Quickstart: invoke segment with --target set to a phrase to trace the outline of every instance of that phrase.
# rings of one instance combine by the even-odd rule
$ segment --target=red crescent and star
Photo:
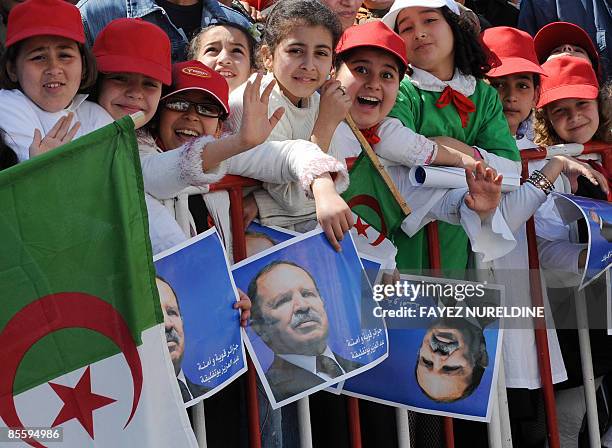
[[[129,327],[121,315],[111,304],[97,297],[85,293],[75,292],[65,292],[45,296],[25,306],[12,317],[0,334],[0,344],[9,349],[4,352],[3,367],[0,371],[0,416],[6,426],[15,429],[23,429],[24,427],[16,411],[13,394],[13,385],[18,368],[27,351],[40,339],[55,331],[68,328],[85,328],[102,334],[110,339],[118,346],[125,358],[132,376],[133,386],[133,399],[131,412],[124,427],[128,426],[136,411],[142,391],[143,379],[142,365],[136,344]],[[64,403],[52,425],[54,427],[70,420],[77,419],[92,438],[94,438],[93,421],[93,411],[117,401],[111,398],[92,393],[90,368],[88,366],[75,386],[71,387],[49,382],[50,386]],[[34,439],[22,439],[32,447],[45,448],[42,444]],[[22,328],[28,328],[29,332],[24,332]]]

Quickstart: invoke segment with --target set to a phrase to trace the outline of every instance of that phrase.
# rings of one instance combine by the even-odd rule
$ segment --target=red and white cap
[[[349,50],[362,47],[375,47],[387,51],[397,58],[403,65],[402,75],[406,70],[408,63],[406,56],[405,44],[401,37],[390,29],[387,25],[379,21],[374,21],[359,25],[355,25],[346,29],[342,35],[336,48],[336,54],[339,55]]]
[[[93,50],[99,71],[103,73],[114,73],[119,72],[138,73],[160,81],[164,84],[170,85],[172,65],[171,58],[171,43],[166,33],[159,27],[142,19],[126,18],[121,18],[111,21],[98,35],[94,43]]]
[[[552,102],[562,99],[572,98],[585,99],[597,99],[599,91],[599,84],[594,70],[590,63],[584,59],[571,56],[562,56],[543,63],[542,68],[547,72],[548,77],[542,79],[540,97],[537,107],[541,108]]]
[[[161,99],[165,99],[177,93],[188,90],[200,90],[213,96],[222,106],[227,114],[229,114],[229,87],[224,77],[202,63],[196,60],[183,62],[174,64],[172,70],[172,85],[168,92]]]
[[[85,44],[85,35],[80,13],[77,7],[69,2],[62,0],[27,0],[12,8],[9,14],[7,26],[5,47],[7,48],[18,42],[31,37],[47,35],[63,37]]]
[[[527,33],[512,27],[501,26],[487,29],[482,34],[482,43],[499,59],[499,64],[490,70],[487,75],[491,77],[499,77],[517,73],[528,72],[545,75],[545,71],[539,65],[534,46],[533,38]]]
[[[570,44],[578,46],[582,48],[586,51],[594,65],[597,67],[599,62],[599,55],[596,47],[587,32],[577,25],[567,22],[554,22],[546,25],[540,29],[534,38],[535,49],[540,63],[544,63],[550,55],[552,50],[564,44]]]
[[[399,12],[404,9],[410,7],[416,7],[439,8],[446,6],[456,15],[460,15],[460,10],[458,4],[453,0],[395,0],[388,13],[382,18],[382,22],[384,23],[393,30],[395,29],[396,21]]]

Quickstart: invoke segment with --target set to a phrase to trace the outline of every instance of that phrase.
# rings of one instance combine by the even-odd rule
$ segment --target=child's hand
[[[575,193],[578,187],[578,183],[577,178],[582,175],[588,179],[593,185],[599,185],[602,191],[607,195],[609,190],[607,180],[603,174],[594,169],[588,164],[571,157],[563,156],[555,156],[563,162],[563,173],[569,178],[572,193]]]
[[[43,139],[39,129],[35,129],[33,141],[29,148],[29,153],[30,159],[34,157],[71,141],[73,139],[80,127],[80,122],[77,121],[70,129],[70,127],[74,114],[71,112],[65,116],[61,117]]]
[[[243,199],[243,221],[244,229],[246,229],[250,224],[257,216],[259,211],[257,204],[254,198],[253,194],[250,194]]]
[[[495,209],[499,204],[501,197],[501,187],[503,176],[500,174],[496,175],[495,170],[489,167],[485,169],[481,161],[476,162],[474,171],[468,168],[465,169],[466,177],[466,181],[468,185],[469,191],[465,198],[465,202],[467,206],[478,214],[482,220],[488,217]]]
[[[271,117],[268,119],[268,110],[269,98],[275,84],[273,79],[260,96],[261,82],[264,75],[258,74],[253,82],[247,81],[246,87],[243,94],[243,113],[241,126],[239,132],[239,136],[242,145],[247,148],[251,148],[264,142],[268,137],[284,113],[284,108],[281,107],[275,110]]]
[[[353,226],[353,217],[350,209],[344,200],[337,194],[332,180],[328,173],[315,179],[312,184],[312,190],[315,200],[317,219],[329,241],[336,251],[341,251],[340,242],[343,238],[344,234]]]
[[[338,125],[346,118],[353,103],[353,100],[339,81],[330,79],[323,84],[320,90],[320,99],[319,112],[317,121],[320,120],[332,129],[335,130]]]
[[[233,306],[234,309],[240,309],[240,324],[242,327],[246,327],[251,314],[250,310],[252,305],[249,298],[242,290],[238,289],[239,296],[239,300]]]

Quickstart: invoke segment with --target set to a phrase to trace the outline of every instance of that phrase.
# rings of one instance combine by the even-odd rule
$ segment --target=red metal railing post
[[[545,318],[535,318],[535,335],[538,357],[538,362],[543,392],[547,426],[549,447],[552,448],[559,448],[560,444],[554,392],[547,334],[546,323]],[[526,223],[527,242],[528,246],[529,274],[532,304],[536,307],[544,307],[542,288],[539,269],[539,258],[538,254],[534,219],[532,216]],[[523,181],[528,177],[528,160],[523,161],[522,177]]]
[[[347,413],[349,428],[349,432],[350,444],[351,448],[362,448],[361,433],[360,425],[359,406],[359,402],[357,398],[351,397],[347,397]]]
[[[426,228],[428,244],[429,264],[430,268],[437,277],[441,274],[441,260],[438,229],[437,222],[432,222],[427,225]],[[453,419],[449,417],[443,417],[443,428],[446,448],[454,448],[454,438]]]
[[[234,263],[246,258],[246,242],[244,236],[244,227],[242,213],[242,186],[257,185],[258,182],[236,176],[226,176],[217,184],[211,187],[211,191],[227,190],[230,198],[230,214],[232,234]],[[259,409],[258,404],[256,371],[251,359],[247,355],[247,362],[248,366],[247,375],[247,399],[248,421],[249,443],[250,448],[261,448],[261,438],[259,422]]]

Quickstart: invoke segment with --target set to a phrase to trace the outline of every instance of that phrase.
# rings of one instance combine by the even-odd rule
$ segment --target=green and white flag
[[[63,443],[48,443],[54,438],[30,439],[9,446],[114,447],[197,447],[177,385],[165,341],[162,313],[155,282],[140,166],[132,121],[127,117],[68,144],[0,173],[0,342],[2,349],[0,373],[0,427],[21,428],[62,428]]]

